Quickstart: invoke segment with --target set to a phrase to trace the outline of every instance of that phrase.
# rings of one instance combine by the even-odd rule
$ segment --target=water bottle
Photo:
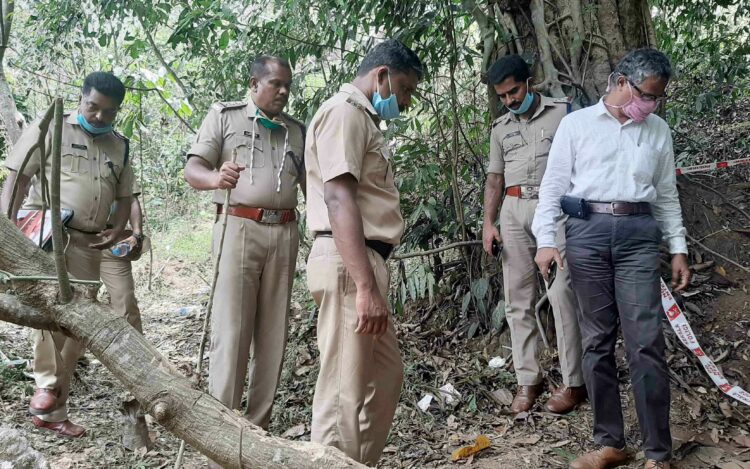
[[[112,254],[117,257],[125,257],[130,253],[131,249],[131,245],[127,241],[123,241],[118,243],[110,249]]]

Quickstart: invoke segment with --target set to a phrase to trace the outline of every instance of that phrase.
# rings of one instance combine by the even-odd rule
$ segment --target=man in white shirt
[[[663,98],[672,72],[669,60],[660,52],[653,49],[638,49],[624,57],[609,78],[608,93],[599,103],[566,116],[557,130],[540,190],[540,200],[532,226],[538,247],[536,261],[543,275],[547,275],[552,261],[565,268],[555,242],[556,222],[564,212],[570,216],[566,223],[567,256],[572,284],[580,305],[579,322],[582,335],[584,376],[594,415],[594,440],[602,448],[579,457],[570,466],[577,469],[601,469],[625,463],[631,456],[626,450],[616,365],[614,353],[618,323],[622,325],[637,413],[641,427],[647,468],[669,468],[671,441],[669,426],[670,389],[661,320],[659,243],[664,238],[672,255],[672,285],[675,290],[683,290],[690,281],[686,242],[677,190],[671,134],[666,122],[652,113]]]

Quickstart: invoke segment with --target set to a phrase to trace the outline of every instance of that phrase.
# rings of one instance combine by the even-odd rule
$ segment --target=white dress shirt
[[[560,123],[550,150],[546,171],[541,184],[539,200],[532,226],[538,248],[555,246],[556,223],[561,217],[560,198],[566,195],[601,202],[648,202],[672,254],[688,253],[677,190],[672,139],[670,129],[664,120],[652,113],[641,124],[629,120],[622,124],[614,117],[601,100],[596,105],[568,114]]]

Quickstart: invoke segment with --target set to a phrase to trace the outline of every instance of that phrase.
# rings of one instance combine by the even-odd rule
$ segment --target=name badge
[[[244,136],[253,137],[253,132],[247,130],[243,132]],[[255,138],[257,139],[261,138],[260,137],[259,133],[255,133]]]
[[[73,143],[71,148],[83,150],[87,150],[87,146],[86,145]]]

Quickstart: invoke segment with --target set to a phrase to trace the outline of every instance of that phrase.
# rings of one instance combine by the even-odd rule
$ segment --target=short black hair
[[[488,71],[488,80],[490,85],[495,85],[500,83],[512,76],[516,82],[525,82],[531,75],[530,67],[522,57],[516,54],[510,54],[499,59],[492,65]]]
[[[258,80],[262,79],[269,73],[268,64],[273,62],[287,69],[291,72],[291,67],[289,61],[280,57],[268,55],[261,55],[256,57],[252,63],[250,69],[250,75]]]
[[[82,88],[82,95],[87,96],[93,88],[98,92],[113,99],[120,105],[124,99],[126,91],[125,87],[121,80],[109,72],[98,71],[90,74],[85,77]]]
[[[398,40],[388,39],[374,47],[365,57],[358,68],[357,75],[362,76],[374,69],[381,66],[385,66],[402,73],[415,73],[420,81],[424,75],[424,71],[422,63],[415,52]]]

